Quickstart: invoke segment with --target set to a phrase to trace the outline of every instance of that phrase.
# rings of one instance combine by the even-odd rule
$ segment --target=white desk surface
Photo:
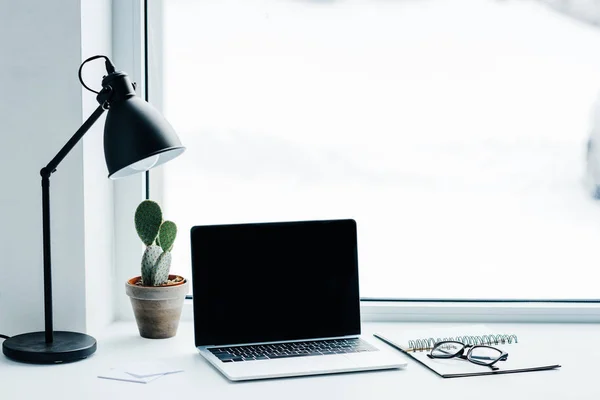
[[[151,340],[140,338],[134,322],[112,324],[105,332],[95,333],[98,343],[98,351],[89,359],[70,364],[43,366],[16,363],[0,355],[0,400],[41,398],[80,399],[195,399],[262,399],[308,400],[325,399],[395,399],[473,399],[482,400],[549,399],[600,399],[600,375],[598,368],[600,357],[600,324],[485,324],[495,331],[515,333],[519,338],[519,345],[537,341],[536,347],[556,353],[554,359],[563,366],[559,370],[449,379],[442,379],[400,352],[397,356],[408,360],[408,369],[266,380],[233,383],[227,380],[197,353],[194,344],[192,322],[182,322],[177,337],[164,340]],[[147,384],[132,383],[100,379],[96,376],[110,368],[142,360],[160,361],[185,370],[185,372],[166,376]],[[363,323],[363,334],[386,351],[397,351],[371,336],[372,332],[386,330],[422,329],[440,326],[432,323]]]

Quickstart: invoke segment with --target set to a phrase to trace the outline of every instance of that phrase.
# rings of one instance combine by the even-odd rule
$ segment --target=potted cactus
[[[181,276],[169,274],[172,256],[171,252],[177,233],[176,224],[171,221],[164,221],[161,208],[155,201],[145,200],[138,205],[135,214],[135,225],[138,235],[146,247],[142,257],[141,266],[141,275],[130,279],[126,283],[126,293],[130,298],[140,335],[146,338],[168,338],[176,335],[184,300],[189,288],[189,282]]]

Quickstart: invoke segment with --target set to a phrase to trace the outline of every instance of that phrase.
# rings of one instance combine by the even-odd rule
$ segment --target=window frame
[[[361,299],[361,321],[366,322],[400,322],[471,323],[600,323],[600,304],[596,301],[585,302],[503,301],[466,301],[462,302],[426,300],[422,301],[402,300],[375,300]],[[193,303],[190,296],[185,301],[182,313],[182,320],[193,321]]]
[[[600,299],[585,300],[539,299],[483,299],[479,300],[461,299],[411,299],[361,298],[361,312],[363,321],[396,322],[517,322],[572,323],[600,322]],[[144,23],[146,11],[162,7],[163,0],[128,0],[113,3],[113,56],[124,70],[131,71],[134,78],[139,83],[140,93],[144,94],[146,83],[150,82],[150,101],[160,109],[162,102],[160,83],[144,75],[151,70],[154,76],[162,76],[161,65],[156,62],[157,57],[148,57],[148,67],[143,68],[146,55],[145,40],[148,30]],[[133,181],[117,183],[115,187],[115,239],[123,249],[141,247],[127,218],[129,210],[143,199],[149,185],[150,197],[160,202],[164,177],[161,170],[152,170],[149,174],[149,182],[145,180],[143,174],[138,174]],[[119,287],[129,277],[138,272],[138,263],[130,265],[132,259],[138,260],[138,253],[120,250],[117,246],[115,257],[116,271],[116,280]],[[115,301],[117,319],[133,320],[133,315],[128,306],[123,313],[123,296],[118,296],[119,300]],[[192,296],[187,296],[181,319],[193,320]],[[161,48],[162,43],[156,41],[161,37],[162,23],[153,27],[152,46]],[[116,40],[123,37],[132,39],[124,41]],[[148,15],[148,20],[152,22],[152,15]]]
[[[115,320],[134,320],[134,315],[128,298],[124,293],[123,286],[126,281],[134,276],[140,275],[140,260],[143,253],[143,246],[138,237],[132,222],[132,212],[145,197],[145,174],[136,174],[120,179],[114,181],[114,272],[114,313]],[[143,98],[145,93],[144,64],[144,36],[145,29],[143,16],[145,1],[141,0],[124,0],[112,3],[112,59],[119,69],[127,72],[133,82],[137,83],[137,93]]]

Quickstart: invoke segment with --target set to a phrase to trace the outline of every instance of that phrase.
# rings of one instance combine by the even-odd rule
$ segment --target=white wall
[[[36,330],[43,330],[43,286],[40,169],[45,166],[79,127],[95,106],[93,94],[82,90],[77,77],[77,70],[82,60],[93,53],[108,53],[110,49],[110,0],[0,0],[0,121],[0,171],[2,182],[0,199],[0,332],[11,335]],[[101,125],[100,121],[63,161],[51,179],[52,258],[54,299],[54,326],[56,330],[92,331],[112,318],[111,302],[112,290],[105,287],[110,282],[113,250],[112,231],[112,185],[102,164]],[[90,85],[99,87],[101,75],[90,81]]]

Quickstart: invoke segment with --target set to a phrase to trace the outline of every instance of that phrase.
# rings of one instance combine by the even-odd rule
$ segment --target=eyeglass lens
[[[468,357],[471,362],[483,365],[488,365],[496,361],[502,356],[502,352],[496,348],[484,346],[475,346],[469,353]]]
[[[447,341],[449,342],[442,342],[437,344],[431,351],[431,356],[438,358],[452,358],[458,355],[464,348],[464,344],[460,342]]]

